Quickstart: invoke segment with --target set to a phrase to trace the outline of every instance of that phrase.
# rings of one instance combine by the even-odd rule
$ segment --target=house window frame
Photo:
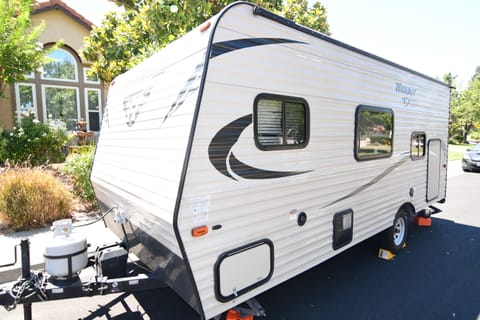
[[[75,73],[75,79],[65,79],[59,78],[45,77],[44,74],[44,67],[43,65],[40,69],[40,77],[42,81],[66,82],[75,83],[80,83],[79,74],[79,62],[73,53],[66,49],[62,48],[57,48],[56,50],[52,52],[52,53],[58,50],[62,51],[69,55],[73,60],[75,64],[75,69],[74,67]]]
[[[46,98],[46,88],[49,87],[64,89],[74,89],[76,92],[76,102],[77,116],[77,120],[78,122],[80,115],[81,117],[80,100],[80,88],[77,86],[55,85],[48,84],[42,83],[41,86],[42,103],[43,107],[42,108],[44,120],[45,123],[49,123],[50,119],[48,117]],[[72,130],[66,129],[67,131],[71,131]]]
[[[83,79],[85,84],[92,84],[99,85],[101,84],[100,79],[98,76],[96,81],[89,80],[87,74],[90,69],[91,71],[91,68],[89,67],[84,67],[83,70]]]
[[[37,103],[36,91],[36,87],[35,83],[22,82],[19,82],[15,83],[15,90],[16,109],[16,113],[17,121],[21,121],[21,114],[22,112],[20,104],[20,86],[28,86],[32,88],[32,105],[33,103],[31,110],[35,115],[36,118],[38,118],[37,109],[38,104]]]
[[[102,119],[102,90],[98,88],[85,87],[84,90],[85,111],[85,115],[87,123],[87,129],[88,131],[92,131],[90,127],[90,120],[89,116],[91,112],[94,113],[98,113],[99,117],[99,130],[101,125]],[[98,101],[99,105],[98,106],[98,110],[91,110],[89,109],[88,96],[88,92],[90,91],[94,91],[98,92]],[[95,131],[93,132],[97,132],[99,131]]]
[[[304,98],[298,97],[274,94],[266,93],[262,93],[257,95],[254,101],[254,138],[256,147],[261,150],[266,151],[277,150],[300,149],[304,148],[309,144],[310,128],[310,117],[309,104]],[[260,136],[259,131],[259,126],[258,122],[259,118],[258,111],[258,105],[261,100],[274,100],[281,101],[282,107],[281,115],[282,119],[282,144],[268,145],[262,144],[259,139]],[[286,105],[288,103],[303,104],[304,111],[303,116],[304,121],[303,142],[298,144],[286,142],[287,133],[285,131],[284,125],[286,121],[285,115]]]

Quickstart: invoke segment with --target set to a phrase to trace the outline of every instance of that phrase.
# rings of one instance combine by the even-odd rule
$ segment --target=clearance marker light
[[[207,30],[211,25],[211,21],[206,21],[206,22],[202,24],[199,28],[200,32],[203,32]]]
[[[206,235],[208,232],[208,226],[198,226],[200,227],[193,228],[191,232],[193,237],[198,237]]]

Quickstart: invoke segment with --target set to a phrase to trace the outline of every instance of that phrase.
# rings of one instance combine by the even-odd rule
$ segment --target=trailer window
[[[393,145],[393,111],[390,109],[366,106],[362,105],[357,108],[356,115],[355,144],[355,156],[358,161],[389,157],[392,153]]]
[[[425,145],[426,137],[425,133],[421,132],[413,132],[411,138],[411,158],[412,160],[416,160],[424,158],[425,154]]]
[[[301,148],[305,147],[308,141],[308,103],[303,99],[299,98],[262,94],[256,97],[254,108],[255,118],[254,128],[255,132],[255,140],[257,147],[263,150],[269,150],[293,148]]]

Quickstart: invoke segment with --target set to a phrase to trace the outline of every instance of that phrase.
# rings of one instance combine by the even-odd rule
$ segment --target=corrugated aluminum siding
[[[202,33],[197,29],[175,42],[130,71],[118,77],[111,86],[96,152],[92,175],[92,181],[97,197],[104,203],[110,206],[118,206],[121,212],[125,212],[129,221],[181,257],[180,250],[173,231],[173,217],[195,106],[198,96],[209,32]]]
[[[412,162],[408,157],[411,131],[425,131],[427,139],[440,138],[446,153],[448,114],[448,89],[436,83],[366,56],[300,32],[268,19],[253,15],[250,5],[236,5],[222,16],[217,27],[213,42],[247,38],[281,38],[304,42],[272,44],[235,50],[210,59],[179,216],[179,228],[201,297],[206,317],[209,318],[308,269],[359,242],[390,226],[400,205],[411,201],[418,209],[425,207],[426,171],[426,158]],[[209,160],[208,149],[213,137],[225,126],[235,120],[253,113],[254,100],[259,93],[279,94],[303,98],[308,102],[310,113],[310,136],[308,145],[304,149],[262,151],[255,146],[253,123],[245,128],[232,150],[237,158],[253,167],[279,171],[311,171],[306,173],[284,178],[263,180],[246,180],[229,171],[237,180],[232,179],[217,171]],[[221,253],[263,238],[269,238],[274,244],[275,253],[273,278],[264,285],[228,303],[218,303],[214,293],[214,265]],[[391,158],[357,162],[353,156],[354,140],[355,108],[361,104],[393,109],[395,120],[393,154]],[[332,250],[332,220],[334,213],[350,208],[354,211],[352,244],[336,251]],[[402,94],[395,91],[397,81],[417,91],[406,106]],[[204,224],[210,227],[210,233],[200,238],[191,237],[191,228]],[[360,188],[377,178],[399,161],[403,163],[364,190]],[[305,211],[309,217],[304,227],[297,226],[296,213]],[[219,230],[211,230],[213,225],[222,225]],[[412,198],[408,193],[411,187],[415,192]]]

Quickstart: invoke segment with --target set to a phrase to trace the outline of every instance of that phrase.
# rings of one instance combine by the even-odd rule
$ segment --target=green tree
[[[35,71],[43,65],[47,61],[46,54],[38,40],[41,32],[45,26],[43,23],[36,27],[32,28],[31,21],[31,12],[33,5],[33,0],[0,0],[0,96],[3,94],[7,84],[11,84],[25,79],[25,75]]]
[[[231,0],[189,0],[172,0],[167,3],[159,0],[113,0],[118,4],[124,6],[125,12],[120,14],[110,13],[105,16],[101,26],[93,28],[89,37],[85,38],[83,55],[87,60],[94,61],[90,72],[106,82],[110,82],[118,75],[126,71],[174,40],[217,13],[224,7],[235,1]],[[329,28],[326,17],[326,10],[318,1],[309,9],[307,0],[256,0],[257,4],[306,26],[328,34]]]
[[[451,130],[452,137],[458,137],[457,141],[467,143],[470,132],[474,129],[480,127],[480,76],[474,76],[470,82],[467,89],[459,93],[452,94],[451,99]]]

